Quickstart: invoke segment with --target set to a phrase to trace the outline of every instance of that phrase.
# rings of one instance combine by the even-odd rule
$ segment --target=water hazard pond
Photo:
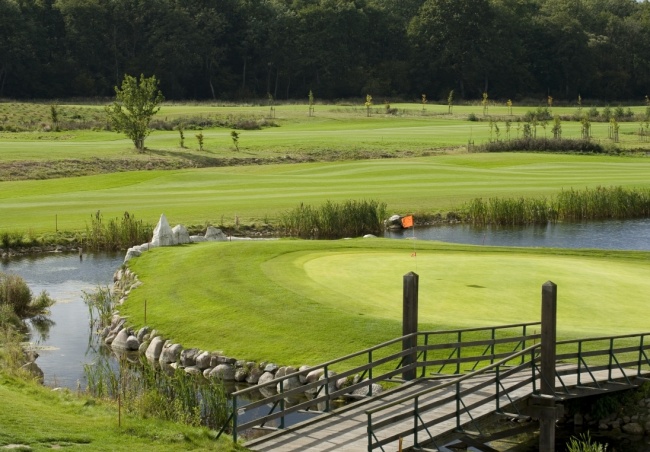
[[[46,385],[75,388],[79,382],[84,387],[83,364],[92,362],[96,352],[90,340],[87,309],[83,301],[83,292],[93,291],[98,285],[105,286],[111,284],[113,274],[123,262],[124,253],[113,253],[85,254],[82,261],[77,254],[52,253],[44,255],[18,257],[0,261],[0,271],[15,273],[24,278],[35,295],[45,290],[57,301],[51,310],[54,323],[46,340],[41,342],[40,358],[36,361],[46,374]],[[433,240],[480,245],[615,249],[636,250],[650,250],[650,219],[642,220],[616,221],[551,225],[544,227],[506,228],[476,228],[466,225],[449,225],[415,228],[415,237],[419,240]],[[414,231],[386,232],[386,237],[397,238],[412,238]]]

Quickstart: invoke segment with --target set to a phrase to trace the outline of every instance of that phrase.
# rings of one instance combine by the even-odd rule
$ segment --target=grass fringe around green
[[[593,189],[575,190],[564,190],[554,197],[549,199],[523,198],[490,198],[486,200],[479,198],[472,200],[465,206],[466,218],[473,225],[496,225],[500,226],[554,223],[560,221],[575,221],[646,218],[650,217],[650,189],[627,189],[620,187],[597,187]]]

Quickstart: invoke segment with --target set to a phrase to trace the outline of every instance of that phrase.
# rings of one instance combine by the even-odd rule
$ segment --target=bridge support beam
[[[418,295],[419,275],[413,272],[410,272],[403,276],[403,327],[402,336],[418,332]],[[411,337],[403,340],[403,352],[412,348],[413,352],[403,357],[403,365],[406,366],[417,363],[417,353],[416,349],[417,343],[417,334]],[[403,380],[412,380],[416,378],[417,369],[414,367],[402,373]]]
[[[541,340],[541,379],[540,386],[543,403],[539,410],[540,430],[539,450],[544,451],[555,452],[555,427],[556,417],[555,394],[556,334],[557,310],[557,285],[550,281],[548,281],[542,285]]]

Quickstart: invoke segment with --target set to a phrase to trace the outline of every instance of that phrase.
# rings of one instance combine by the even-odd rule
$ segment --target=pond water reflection
[[[494,246],[539,247],[568,248],[583,248],[633,250],[650,250],[650,219],[620,221],[616,220],[582,223],[561,223],[542,226],[510,227],[477,227],[465,224],[428,226],[405,230],[395,231],[387,231],[384,237],[395,238],[415,238],[421,240],[434,240],[455,243]]]

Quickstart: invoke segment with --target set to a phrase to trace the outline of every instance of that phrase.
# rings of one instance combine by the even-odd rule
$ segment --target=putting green
[[[411,241],[372,239],[368,240],[319,241],[228,242],[152,250],[130,264],[145,284],[133,292],[123,308],[136,326],[142,324],[143,301],[148,298],[148,321],[167,336],[187,346],[222,350],[230,355],[248,359],[269,359],[292,364],[322,362],[401,335],[402,283],[404,273],[414,271],[420,275],[419,308],[420,330],[481,326],[536,321],[540,318],[541,285],[549,279],[558,284],[558,332],[562,338],[647,331],[647,323],[639,313],[643,311],[650,288],[650,253],[497,248],[417,242],[415,258]]]

